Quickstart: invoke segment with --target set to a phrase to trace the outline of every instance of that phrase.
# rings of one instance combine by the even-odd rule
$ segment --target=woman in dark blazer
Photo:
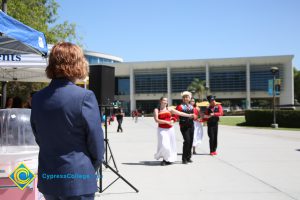
[[[45,195],[46,200],[59,199],[94,199],[94,194],[97,190],[97,178],[95,175],[96,170],[102,163],[104,151],[104,142],[99,110],[98,103],[93,92],[75,85],[76,80],[85,78],[88,73],[88,64],[80,47],[70,43],[64,42],[57,44],[53,47],[49,57],[49,63],[46,69],[47,78],[53,79],[47,87],[33,95],[32,101],[31,124],[36,141],[40,148],[39,156],[38,177],[38,190]]]

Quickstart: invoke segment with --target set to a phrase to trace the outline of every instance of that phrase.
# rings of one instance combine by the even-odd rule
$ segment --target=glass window
[[[85,55],[86,58],[89,64],[96,64],[111,63],[117,63],[118,61],[113,60],[105,58],[93,56],[87,55]]]
[[[203,68],[182,68],[178,69],[172,69],[171,72],[171,81],[172,89],[171,87],[172,92],[181,92],[187,90],[188,87],[195,78],[197,78],[201,80],[205,80],[206,78],[205,73],[205,69]]]
[[[211,67],[210,70],[210,76],[209,74],[210,80],[210,91],[218,91],[222,92],[229,91],[245,91],[246,89],[246,68],[245,66],[242,66],[238,67]]]
[[[135,93],[139,94],[140,93],[166,93],[167,91],[167,76],[166,69],[153,69],[151,70],[135,70]]]
[[[136,108],[140,111],[138,112],[144,111],[145,115],[146,114],[154,113],[153,112],[156,107],[157,109],[159,105],[159,100],[137,100],[136,103]]]
[[[116,77],[115,80],[115,95],[129,95],[130,93],[130,82],[129,77]]]
[[[270,70],[270,68],[273,66],[259,66],[255,65],[257,66],[251,66],[250,69],[250,85],[251,91],[268,91],[268,81],[271,79],[273,79],[273,75]],[[280,72],[276,74],[276,79],[280,78],[282,80],[282,79],[281,74],[282,73],[280,69],[279,71]],[[283,80],[282,82],[281,80],[281,91],[283,88]]]

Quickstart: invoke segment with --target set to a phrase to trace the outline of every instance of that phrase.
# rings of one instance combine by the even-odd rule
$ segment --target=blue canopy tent
[[[36,30],[28,26],[9,16],[0,10],[0,62],[6,62],[9,57],[13,58],[13,55],[20,54],[38,54],[46,58],[48,52],[48,48],[45,36],[43,33]],[[4,107],[5,100],[6,96],[6,82],[2,82],[2,107]],[[6,68],[1,65],[1,71],[7,73],[8,69],[13,67],[7,66]],[[15,72],[18,68],[14,66],[13,69]],[[16,76],[11,80],[18,80]],[[7,79],[3,79],[3,81]],[[1,79],[1,73],[0,76]]]
[[[0,38],[0,54],[30,53],[34,53],[46,56],[48,52],[47,44],[46,39],[43,33],[36,30],[20,22],[4,13],[4,12],[0,11],[0,32],[2,35]]]

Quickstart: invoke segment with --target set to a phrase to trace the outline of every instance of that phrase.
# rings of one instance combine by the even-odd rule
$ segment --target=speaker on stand
[[[93,91],[94,92],[97,99],[99,105],[107,105],[112,102],[114,101],[115,85],[115,71],[114,67],[103,65],[90,65],[89,84],[89,89]]]
[[[137,192],[139,191],[119,173],[116,164],[111,147],[110,147],[108,138],[107,133],[107,117],[113,107],[111,104],[114,100],[115,86],[115,72],[114,67],[107,66],[103,65],[90,65],[89,85],[89,89],[94,92],[98,102],[100,109],[104,107],[105,119],[105,133],[104,138],[106,150],[104,159],[103,163],[100,167],[99,172],[99,192],[101,193],[109,187],[119,179],[121,179]],[[103,189],[103,182],[102,177],[103,171],[103,167],[110,169],[113,173],[117,175],[117,179],[116,179]],[[113,160],[114,168],[109,165],[109,160]],[[108,153],[110,154],[110,158],[108,158]]]

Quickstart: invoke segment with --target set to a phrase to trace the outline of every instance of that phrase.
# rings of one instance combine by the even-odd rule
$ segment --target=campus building
[[[293,69],[292,65],[293,55],[269,56],[234,58],[206,59],[181,60],[159,61],[135,62],[123,62],[122,58],[116,56],[90,51],[83,50],[85,55],[90,65],[95,64],[106,65],[115,67],[115,100],[119,100],[127,115],[131,110],[139,109],[143,110],[147,113],[152,113],[153,109],[158,106],[158,101],[161,96],[168,97],[169,105],[177,105],[181,100],[180,93],[187,89],[188,85],[196,78],[206,81],[206,85],[208,89],[208,94],[216,95],[218,101],[222,102],[224,106],[229,106],[234,109],[245,109],[267,107],[272,105],[272,96],[267,92],[270,90],[269,81],[274,77],[270,71],[270,67],[279,67],[279,72],[275,77],[280,80],[280,94],[276,96],[276,101],[278,105],[290,105],[294,104],[294,96]],[[45,70],[48,60],[40,56],[31,54],[14,55],[0,54],[0,81],[14,81],[47,82],[50,80],[45,77]]]
[[[176,105],[181,99],[180,93],[187,89],[188,85],[196,78],[206,81],[206,85],[210,94],[216,95],[218,101],[220,101],[235,109],[248,109],[271,105],[272,95],[268,94],[269,86],[269,80],[273,79],[273,75],[270,70],[271,67],[278,67],[279,71],[276,75],[276,79],[280,79],[280,94],[276,96],[276,101],[278,105],[294,105],[293,70],[292,63],[293,55],[281,55],[279,56],[245,57],[237,58],[207,59],[179,60],[139,62],[127,62],[108,64],[115,67],[115,99],[120,101],[127,112],[137,109],[141,109],[150,114],[156,106],[157,107],[159,98],[162,96],[168,97],[169,105]]]

